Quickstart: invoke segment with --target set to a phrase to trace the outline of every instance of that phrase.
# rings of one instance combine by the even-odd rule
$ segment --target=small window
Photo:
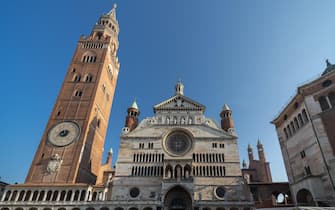
[[[82,95],[82,91],[78,90],[76,90],[74,96],[81,97]]]
[[[298,118],[300,126],[301,128],[304,124],[303,119],[302,120],[302,115],[300,114],[298,114]]]
[[[224,144],[220,144],[220,146],[219,144],[220,148],[224,148]]]
[[[300,152],[301,158],[304,158],[306,155],[304,150]]]
[[[106,88],[105,84],[104,83],[102,86],[102,90],[105,94]]]
[[[297,130],[298,129],[300,128],[297,118],[295,116],[294,120],[294,124]]]
[[[286,127],[285,129],[284,127],[284,131],[286,139],[289,137],[288,134]]]
[[[74,82],[80,82],[81,76],[76,74],[75,76],[74,74],[73,81]]]
[[[72,73],[75,73],[76,71],[76,69],[74,67],[72,70]]]
[[[304,123],[305,125],[307,123],[309,119],[308,118],[306,110],[304,109],[302,112]]]
[[[292,133],[293,135],[296,131],[293,123],[292,120],[290,124],[291,126],[292,131],[291,129]]]
[[[327,80],[322,83],[322,87],[327,87],[331,85],[332,83],[332,81],[331,80]]]
[[[292,135],[292,132],[290,126],[291,125],[287,125],[287,129],[289,137],[293,136]]]
[[[97,122],[97,126],[99,129],[100,125],[100,119],[98,119]]]
[[[92,82],[93,77],[91,76],[93,75],[88,74],[87,76],[86,74],[85,82]]]
[[[311,175],[311,170],[309,166],[305,166],[304,169],[305,167],[305,172],[306,176]]]
[[[335,106],[335,92],[331,92],[328,94],[328,98],[330,102],[332,107],[334,108]]]
[[[217,143],[212,143],[212,147],[215,148],[217,148]]]
[[[330,107],[328,103],[327,98],[324,96],[320,96],[318,100],[322,111],[328,110]]]
[[[296,110],[299,106],[299,103],[297,101],[294,105],[294,107]]]

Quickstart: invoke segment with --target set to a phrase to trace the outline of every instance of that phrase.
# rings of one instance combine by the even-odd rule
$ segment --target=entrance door
[[[177,186],[173,188],[166,194],[164,204],[165,208],[166,206],[168,210],[192,210],[192,200],[188,192],[183,188],[179,186]]]

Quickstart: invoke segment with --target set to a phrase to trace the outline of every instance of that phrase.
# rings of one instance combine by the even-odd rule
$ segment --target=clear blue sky
[[[287,180],[282,158],[274,126],[269,123],[278,113],[296,91],[297,86],[321,73],[325,67],[325,59],[335,62],[334,52],[335,48],[335,1],[298,0],[294,1],[218,1],[181,0],[166,1],[148,0],[146,1],[118,1],[117,16],[120,26],[120,46],[118,55],[121,66],[105,147],[105,154],[112,146],[115,152],[114,161],[116,160],[120,133],[123,126],[127,108],[135,97],[141,110],[141,119],[153,116],[152,106],[174,95],[174,84],[180,77],[185,86],[185,95],[205,105],[207,116],[219,122],[219,113],[223,104],[227,103],[233,110],[233,115],[239,139],[240,159],[247,159],[246,149],[249,142],[254,147],[254,153],[258,137],[264,144],[267,159],[270,163],[274,182]],[[85,0],[29,1],[12,0],[3,2],[0,8],[1,44],[0,53],[1,67],[0,140],[0,180],[12,183],[24,181],[26,175],[43,132],[79,38],[81,34],[88,35],[101,14],[109,11],[114,2],[106,0],[94,1]]]

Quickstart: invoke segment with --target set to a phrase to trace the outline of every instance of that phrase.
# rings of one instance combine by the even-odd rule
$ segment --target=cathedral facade
[[[74,55],[27,176],[24,184],[7,185],[0,202],[0,210],[91,210],[95,209],[106,210],[159,210],[163,209],[208,210],[242,210],[253,209],[254,204],[247,184],[242,177],[238,152],[237,139],[234,129],[231,109],[225,104],[222,110],[220,127],[214,120],[204,117],[205,106],[185,96],[183,83],[177,82],[174,96],[154,106],[154,116],[139,121],[140,110],[135,101],[128,109],[125,126],[122,130],[119,150],[115,170],[111,165],[113,150],[109,152],[106,162],[102,163],[103,148],[119,70],[119,64],[117,56],[119,27],[114,7],[109,13],[102,15],[89,36],[80,38]]]

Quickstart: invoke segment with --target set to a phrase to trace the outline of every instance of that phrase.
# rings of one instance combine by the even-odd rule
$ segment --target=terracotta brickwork
[[[62,86],[56,101],[30,169],[25,183],[86,183],[95,184],[100,171],[104,143],[119,69],[119,64],[116,55],[118,47],[118,25],[114,14],[110,13],[101,17],[98,24],[94,27],[90,36],[86,37],[81,37],[78,43],[73,57],[68,69]],[[79,127],[80,133],[78,138],[69,144],[64,146],[54,145],[50,143],[48,135],[53,127],[62,121],[75,122]],[[57,160],[52,162],[53,156],[57,156]],[[64,127],[64,131],[68,132]],[[55,170],[50,171],[50,168]]]

